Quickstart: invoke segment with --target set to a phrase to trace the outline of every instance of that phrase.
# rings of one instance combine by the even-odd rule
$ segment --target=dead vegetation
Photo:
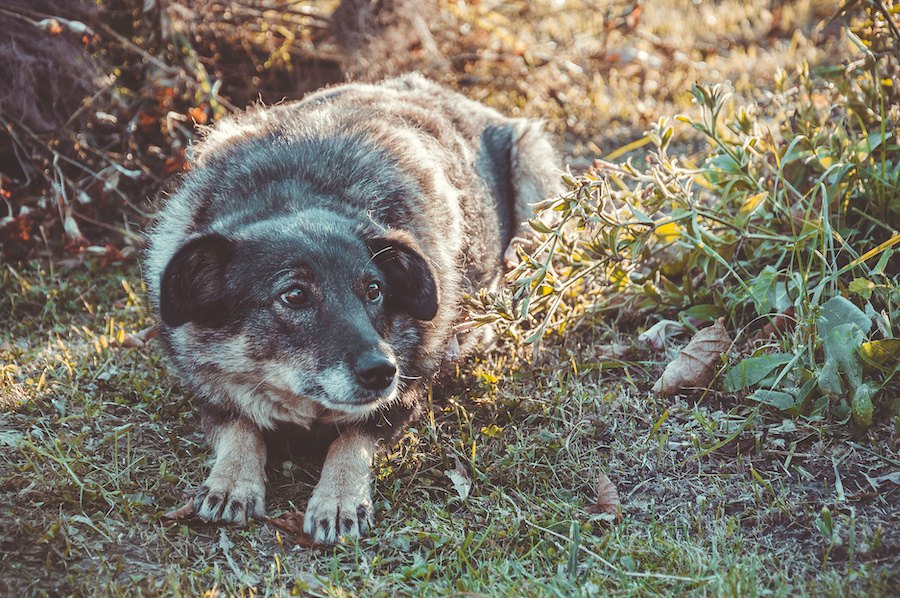
[[[767,3],[762,1],[714,3],[673,2],[656,8],[633,2],[446,3],[389,1],[299,2],[261,0],[181,2],[177,0],[74,2],[57,11],[55,2],[0,2],[0,28],[14,32],[3,55],[3,71],[13,75],[0,103],[4,128],[0,132],[0,188],[7,208],[0,221],[0,245],[5,258],[17,260],[42,253],[99,256],[107,262],[128,260],[141,245],[140,231],[153,209],[149,203],[185,165],[185,153],[196,127],[259,100],[274,103],[347,78],[367,81],[414,69],[513,115],[540,116],[561,137],[574,164],[585,165],[581,156],[608,152],[633,139],[660,114],[690,109],[690,81],[728,79],[742,99],[758,99],[758,83],[796,56],[814,63],[833,53],[839,29],[820,25],[833,8],[826,2]],[[671,23],[687,21],[703,26],[673,27]]]

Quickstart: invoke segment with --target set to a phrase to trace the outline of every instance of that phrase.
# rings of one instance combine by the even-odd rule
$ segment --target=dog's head
[[[308,398],[328,408],[350,414],[365,414],[396,397],[409,349],[402,336],[410,332],[403,322],[434,319],[438,309],[438,290],[434,273],[412,237],[404,231],[357,227],[328,211],[256,222],[243,227],[236,235],[206,234],[190,239],[171,259],[161,276],[159,298],[160,317],[170,330],[186,326],[189,334],[241,345],[239,359],[247,359],[247,367],[238,366],[259,378],[259,385],[276,390],[274,394]],[[191,344],[202,349],[200,341]]]

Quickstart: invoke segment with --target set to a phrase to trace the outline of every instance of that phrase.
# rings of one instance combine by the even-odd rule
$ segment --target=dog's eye
[[[366,299],[370,302],[376,302],[381,299],[383,294],[380,283],[374,281],[369,283],[366,292]]]
[[[289,307],[299,307],[303,305],[307,302],[307,293],[302,287],[294,287],[280,295],[280,300]]]

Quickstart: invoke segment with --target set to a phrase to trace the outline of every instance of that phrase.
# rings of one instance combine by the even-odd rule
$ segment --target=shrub
[[[692,87],[701,118],[660,119],[646,134],[653,146],[644,164],[599,161],[581,176],[563,176],[569,191],[540,205],[531,225],[538,239],[534,249],[520,251],[521,264],[510,274],[510,290],[482,297],[475,320],[500,323],[529,343],[595,322],[611,313],[676,317],[691,328],[723,317],[727,327],[736,333],[737,360],[719,382],[725,390],[748,392],[751,399],[794,415],[848,417],[863,427],[871,424],[874,409],[898,394],[897,363],[900,352],[898,261],[890,259],[900,239],[897,229],[900,221],[900,104],[894,79],[900,38],[883,4],[873,2],[845,33],[860,51],[853,62],[813,72],[803,64],[793,76],[778,72],[769,104],[733,108],[724,85]],[[671,147],[681,125],[698,132],[710,145],[706,160],[697,167],[673,154]]]

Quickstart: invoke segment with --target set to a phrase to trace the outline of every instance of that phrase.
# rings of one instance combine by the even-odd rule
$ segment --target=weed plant
[[[482,296],[474,317],[481,322],[504,322],[506,330],[527,344],[595,323],[612,315],[677,318],[691,330],[722,317],[735,338],[732,362],[715,384],[792,415],[817,418],[829,415],[867,428],[878,408],[895,409],[898,389],[900,270],[892,256],[900,239],[900,146],[897,141],[900,116],[896,78],[900,37],[883,5],[874,2],[845,34],[860,52],[844,65],[813,72],[803,63],[792,76],[779,70],[768,102],[734,108],[725,85],[693,85],[692,92],[701,117],[662,118],[645,133],[652,147],[644,162],[598,160],[584,175],[564,175],[567,192],[540,205],[530,225],[538,240],[533,248],[520,251],[520,264],[510,275],[511,287],[501,293]],[[710,146],[704,161],[696,165],[669,150],[681,127],[698,131]]]

